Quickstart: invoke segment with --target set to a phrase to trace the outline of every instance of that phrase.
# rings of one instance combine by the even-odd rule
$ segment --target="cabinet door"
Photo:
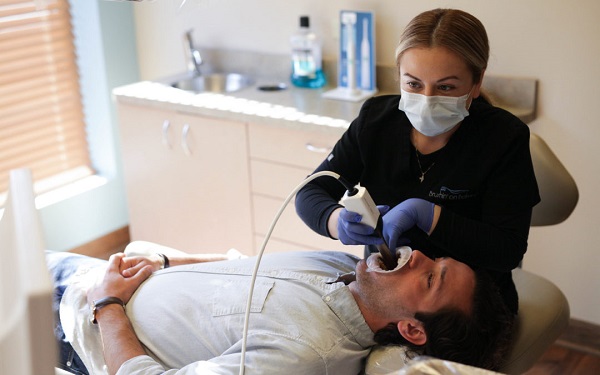
[[[155,242],[192,253],[221,252],[233,247],[247,254],[252,253],[252,239],[249,178],[247,157],[246,127],[243,123],[204,118],[131,105],[119,104],[124,171],[130,218],[131,240],[143,240]]]
[[[340,129],[339,134],[309,130],[267,126],[250,123],[249,128],[250,159],[251,173],[251,188],[253,200],[255,236],[255,248],[259,250],[274,218],[288,194],[300,183],[324,160],[344,130]],[[347,246],[338,241],[320,235],[312,231],[296,214],[293,199],[283,213],[273,231],[266,248],[268,252],[277,252],[293,250],[339,250],[362,256],[364,252],[364,246]]]

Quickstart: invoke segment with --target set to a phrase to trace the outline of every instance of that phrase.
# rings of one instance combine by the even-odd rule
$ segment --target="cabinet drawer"
[[[277,164],[260,160],[251,160],[250,164],[251,170],[251,190],[254,193],[285,199],[297,185],[301,183],[312,171],[312,169]]]
[[[271,236],[271,240],[279,242],[291,243],[290,247],[285,249],[293,248],[296,250],[311,249],[324,250],[338,250],[347,252],[363,257],[363,246],[347,246],[338,241],[320,235],[312,231],[297,215],[295,211],[294,203],[292,200],[287,206],[279,219]],[[265,236],[268,231],[270,226],[282,204],[282,200],[259,196],[253,196],[254,212],[255,235],[261,237]],[[260,242],[256,250],[260,250]],[[267,249],[271,248],[268,243]]]
[[[337,141],[343,132],[341,128],[339,134],[334,134],[316,131],[305,131],[296,129],[282,128],[277,128],[269,126],[256,124],[250,124],[249,129],[249,140],[250,154],[251,158],[266,160],[284,164],[307,168],[312,171],[326,158]]]

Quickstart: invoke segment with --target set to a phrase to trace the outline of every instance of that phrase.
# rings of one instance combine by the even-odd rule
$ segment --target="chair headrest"
[[[577,186],[573,178],[543,139],[535,133],[531,133],[530,140],[530,148],[533,165],[539,189],[541,200],[533,209],[531,226],[544,226],[557,224],[562,222],[568,218],[577,204],[579,195]]]

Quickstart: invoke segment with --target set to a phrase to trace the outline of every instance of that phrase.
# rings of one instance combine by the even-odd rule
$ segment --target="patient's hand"
[[[122,258],[121,263],[119,267],[121,273],[123,277],[130,277],[136,274],[143,268],[147,266],[150,266],[153,272],[161,269],[163,263],[161,258],[157,255],[147,256],[140,256],[126,257]]]
[[[107,268],[105,273],[101,280],[89,290],[87,295],[88,303],[108,296],[120,298],[126,305],[133,294],[142,283],[151,275],[153,271],[151,265],[145,265],[135,268],[129,268],[131,276],[127,276],[122,275],[120,267],[125,257],[123,253],[112,254],[109,260]]]

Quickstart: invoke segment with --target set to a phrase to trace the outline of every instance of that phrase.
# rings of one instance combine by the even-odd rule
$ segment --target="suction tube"
[[[265,249],[268,242],[277,222],[281,216],[286,207],[296,194],[302,188],[311,181],[322,176],[329,176],[335,178],[343,184],[347,188],[353,189],[354,187],[341,178],[339,174],[329,171],[321,171],[311,175],[304,180],[292,190],[284,201],[273,220],[262,244],[256,260],[252,275],[245,313],[244,322],[242,344],[241,354],[239,375],[244,375],[245,367],[245,356],[247,348],[247,340],[250,314],[254,288],[260,263]]]
[[[321,171],[313,174],[308,177],[299,184],[292,190],[284,201],[272,222],[259,250],[251,278],[250,286],[245,313],[239,375],[244,375],[245,367],[245,356],[247,348],[247,340],[250,314],[254,288],[261,260],[268,242],[277,222],[287,206],[300,189],[313,180],[323,176],[328,176],[336,179],[347,189],[347,195],[352,197],[356,196],[360,201],[361,204],[366,201],[369,205],[369,210],[373,210],[374,206],[378,215],[378,210],[370,198],[366,199],[364,194],[369,195],[364,187],[354,186],[344,179],[337,173],[330,171]],[[407,260],[400,264],[395,257],[392,264],[387,266],[389,270],[396,269],[405,264]],[[382,256],[390,257],[394,257],[386,245],[387,253],[381,252]],[[401,260],[407,256],[400,254]],[[409,254],[407,259],[411,257]]]

